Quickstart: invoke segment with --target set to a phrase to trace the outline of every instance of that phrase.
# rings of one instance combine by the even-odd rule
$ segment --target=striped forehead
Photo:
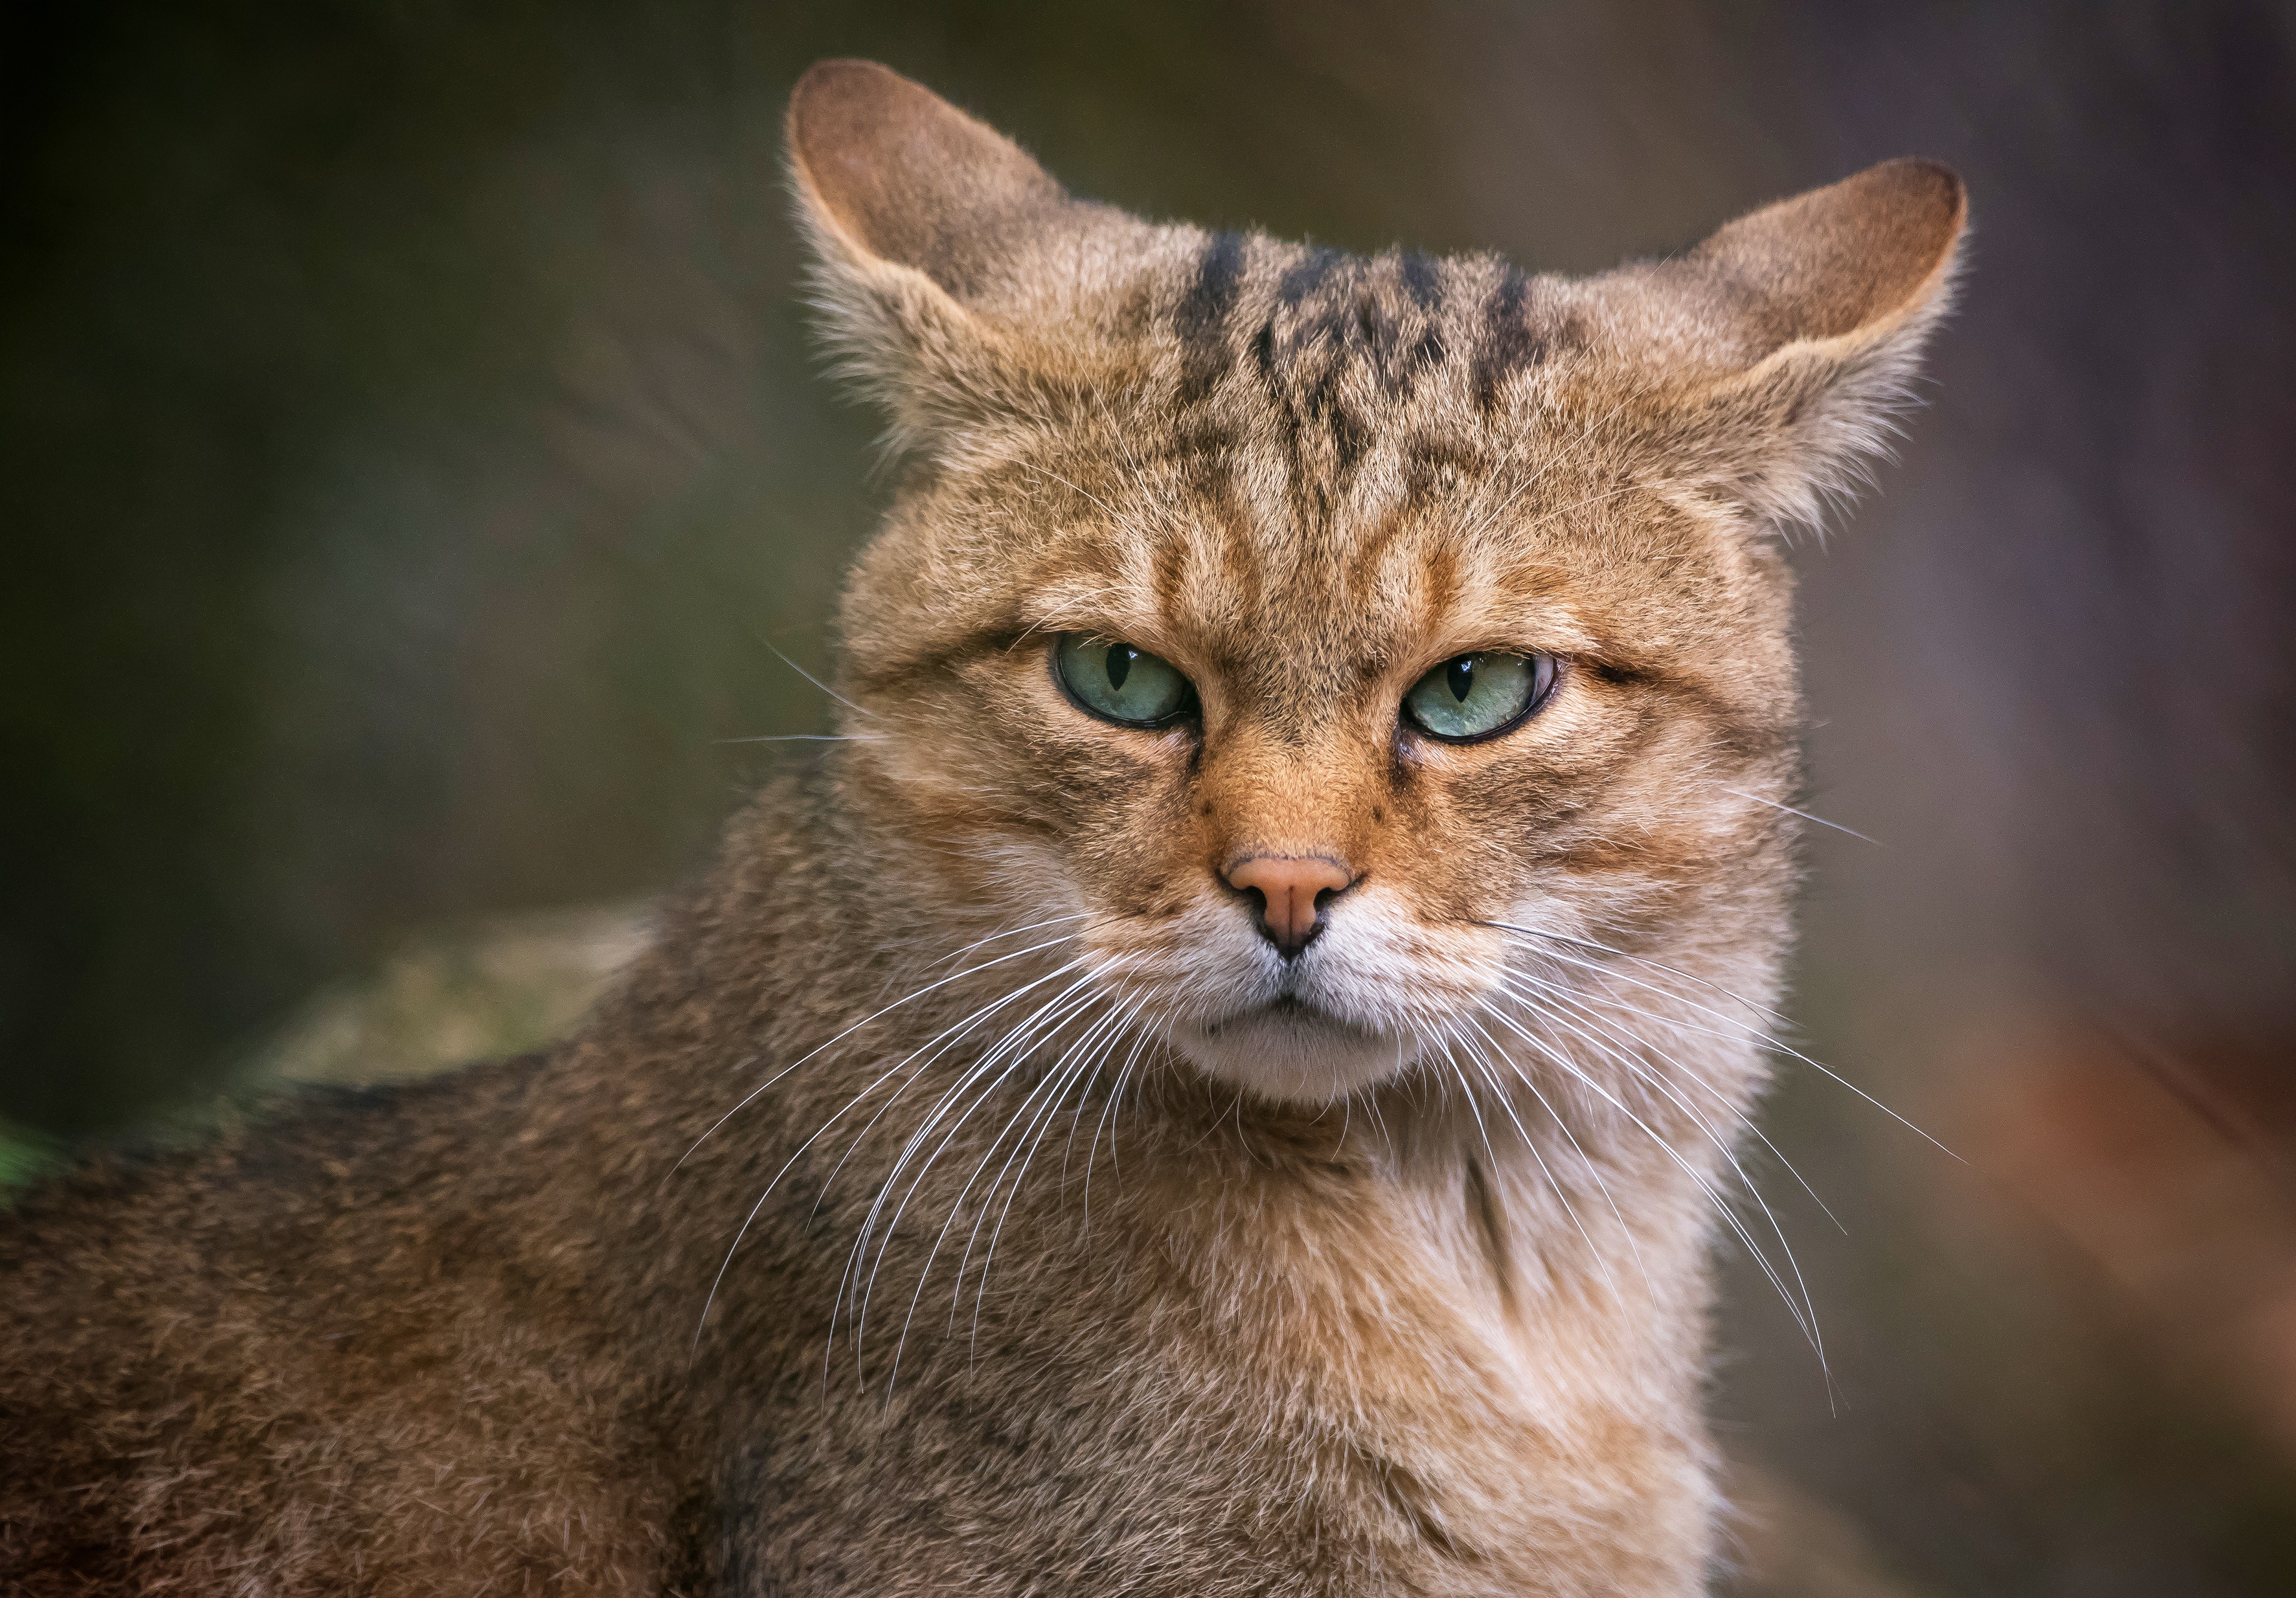
[[[1546,303],[1536,281],[1494,258],[1441,258],[1400,250],[1367,258],[1252,235],[1221,234],[1206,240],[1188,270],[1168,284],[1155,334],[1169,356],[1161,399],[1182,419],[1194,413],[1268,429],[1281,443],[1301,452],[1302,481],[1324,479],[1335,489],[1358,468],[1375,436],[1417,401],[1489,419],[1513,381],[1541,366],[1565,333],[1565,320]]]
[[[1348,494],[1314,525],[1299,523],[1268,442],[1237,445],[1216,462],[1192,461],[1167,474],[1151,465],[1130,476],[1130,491],[1106,500],[1113,519],[1073,526],[1060,553],[1042,571],[1034,611],[1042,627],[1102,631],[1251,689],[1255,697],[1302,709],[1308,700],[1337,697],[1440,643],[1476,648],[1513,635],[1531,604],[1557,620],[1568,615],[1551,544],[1529,549],[1481,524],[1488,479],[1468,476],[1436,488],[1414,483],[1401,440],[1374,438],[1365,449],[1369,464]]]
[[[1513,467],[1543,452],[1517,433],[1556,342],[1533,281],[1491,258],[1456,261],[1398,252],[1370,258],[1234,234],[1210,236],[1160,293],[1157,313],[1135,324],[1152,354],[1144,381],[1105,407],[1110,434],[1097,442],[1091,526],[1074,526],[1041,576],[1040,609],[1220,671],[1296,704],[1303,692],[1331,693],[1390,668],[1397,654],[1422,652],[1431,637],[1503,611],[1521,586],[1523,552],[1480,524]]]

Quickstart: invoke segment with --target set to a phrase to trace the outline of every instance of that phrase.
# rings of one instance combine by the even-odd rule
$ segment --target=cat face
[[[1734,937],[1775,945],[1797,710],[1783,570],[1767,527],[1808,510],[1890,396],[1938,304],[1962,212],[1959,185],[1940,169],[1903,162],[1736,223],[1685,260],[1576,283],[1526,276],[1493,259],[1359,258],[1253,237],[1156,226],[1071,200],[1010,143],[884,69],[831,62],[808,77],[791,109],[792,162],[848,353],[893,407],[912,476],[849,591],[844,619],[852,757],[888,825],[937,873],[921,915],[951,928],[1042,926],[1119,1004],[1213,1077],[1275,1099],[1316,1104],[1409,1069],[1427,1050],[1497,1048],[1492,1009],[1535,953]]]

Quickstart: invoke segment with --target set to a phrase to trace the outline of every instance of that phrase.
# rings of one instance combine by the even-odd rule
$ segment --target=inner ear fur
[[[816,248],[817,302],[848,371],[891,411],[896,449],[956,438],[969,423],[997,413],[1035,413],[1092,376],[1086,265],[1122,255],[1128,230],[1150,231],[1115,209],[1076,200],[1011,140],[897,72],[871,61],[838,60],[817,62],[802,76],[790,100],[785,144],[801,223]]]
[[[788,112],[788,150],[800,199],[819,227],[860,258],[916,270],[959,301],[987,290],[1027,234],[1051,226],[1074,204],[1059,184],[1013,142],[913,81],[875,62],[837,59],[814,64],[796,85]]]
[[[1966,192],[1956,173],[1934,161],[1906,159],[1882,163],[1840,182],[1764,208],[1722,227],[1677,264],[1679,273],[1710,280],[1740,306],[1758,342],[1778,348],[1798,340],[1823,341],[1875,334],[1937,302],[1947,283],[1966,219]]]
[[[1851,488],[1886,437],[1890,414],[1909,401],[1922,342],[1948,306],[1967,215],[1966,192],[1957,175],[1937,162],[1908,159],[1886,162],[1826,187],[1773,204],[1726,225],[1686,255],[1652,267],[1626,269],[1608,281],[1625,323],[1644,321],[1643,337],[1628,336],[1672,401],[1679,458],[1703,463],[1710,486],[1769,525],[1817,524],[1825,499]]]

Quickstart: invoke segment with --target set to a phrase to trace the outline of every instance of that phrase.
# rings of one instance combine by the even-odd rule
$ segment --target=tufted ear
[[[850,367],[894,413],[897,438],[909,443],[992,409],[1028,404],[1027,393],[1089,342],[1078,330],[1111,259],[1133,235],[1152,231],[1111,208],[1077,201],[1013,142],[909,79],[871,61],[826,60],[809,68],[793,91],[787,119],[787,154],[801,219],[816,251],[818,302]],[[1064,356],[1040,334],[1063,328]]]
[[[1593,280],[1599,313],[1667,394],[1679,460],[1701,463],[1711,486],[1768,524],[1816,523],[1824,498],[1849,486],[1885,438],[1889,415],[1908,399],[1923,340],[1948,307],[1967,212],[1964,185],[1950,169],[1931,161],[1901,159],[1763,209],[1726,225],[1685,256]]]

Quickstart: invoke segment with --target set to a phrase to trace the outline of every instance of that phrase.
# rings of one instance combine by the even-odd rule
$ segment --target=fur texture
[[[1495,258],[1371,258],[1144,222],[1072,199],[1009,142],[881,67],[824,62],[792,101],[791,161],[832,338],[891,414],[908,476],[845,602],[842,744],[764,791],[622,992],[559,1049],[411,1089],[295,1102],[199,1151],[89,1166],[0,1223],[0,1566],[14,1592],[1689,1594],[1705,1585],[1718,1508],[1700,1407],[1715,1229],[1763,1224],[1727,1207],[1786,934],[1798,706],[1776,534],[1846,480],[1943,306],[1964,200],[1941,168],[1897,162],[1734,223],[1690,255],[1578,282],[1525,275]],[[1414,734],[1398,706],[1429,669],[1476,651],[1553,657],[1552,697],[1505,736],[1456,745]],[[1188,676],[1200,711],[1154,731],[1084,714],[1048,664],[1064,634],[1133,643]],[[1225,873],[1264,856],[1333,861],[1347,878],[1303,953],[1283,958]]]

